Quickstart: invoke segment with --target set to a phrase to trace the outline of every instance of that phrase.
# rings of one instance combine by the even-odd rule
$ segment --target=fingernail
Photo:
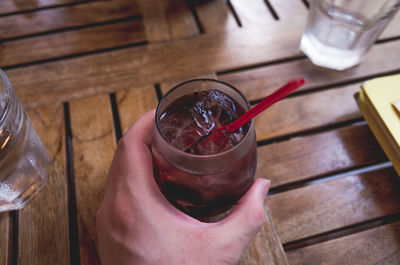
[[[268,191],[270,187],[271,181],[267,179],[263,179],[263,182],[262,195],[264,197],[266,196]]]

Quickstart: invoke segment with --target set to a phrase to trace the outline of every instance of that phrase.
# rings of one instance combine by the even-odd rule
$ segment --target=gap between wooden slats
[[[68,208],[69,230],[70,252],[70,260],[72,264],[80,265],[80,254],[79,237],[78,224],[77,209],[76,190],[74,168],[73,149],[72,142],[71,118],[69,105],[68,101],[63,103],[64,115],[65,128],[66,162],[66,168],[68,180],[67,179],[68,191]]]
[[[18,38],[22,36],[33,36],[36,34],[50,33],[54,31],[73,29],[90,24],[94,24],[103,23],[110,20],[121,19],[121,18],[140,15],[139,10],[136,4],[129,0],[121,0],[117,1],[102,1],[67,7],[63,7],[52,9],[37,11],[30,15],[24,14],[2,17],[0,17],[0,25],[3,25],[0,29],[0,39],[3,40]]]
[[[307,19],[308,12],[306,6],[300,1],[302,0],[287,0],[283,1],[279,0],[268,0],[271,5],[279,18],[279,23],[284,23],[291,24],[298,23],[304,25],[304,29]]]
[[[397,191],[400,187],[399,180],[393,168],[386,168],[375,171],[344,177],[337,179],[274,195],[268,196],[268,204],[271,210],[271,215],[277,227],[278,234],[284,244],[304,238],[319,234],[339,228],[367,221],[371,219],[383,217],[400,211],[400,196]],[[285,205],[284,209],[281,205]]]
[[[177,79],[191,74],[202,73],[212,70],[221,71],[228,68],[234,69],[240,65],[244,66],[286,57],[298,53],[298,44],[292,32],[287,31],[273,37],[263,34],[249,35],[250,43],[245,36],[253,31],[240,30],[230,34],[215,36],[211,34],[207,34],[197,37],[166,43],[155,44],[144,47],[138,47],[112,52],[114,62],[111,66],[108,62],[111,53],[73,59],[63,62],[28,67],[21,70],[15,69],[8,72],[18,93],[23,101],[39,103],[45,101],[64,100],[71,96],[95,94],[101,92],[110,92],[120,89],[124,89],[129,80],[135,80],[135,86],[142,86],[149,83],[158,82],[173,78]],[[359,66],[348,71],[350,80],[355,78],[368,77],[374,74],[385,73],[389,71],[400,70],[395,63],[398,56],[398,41],[394,41],[377,45],[371,50],[364,63]],[[101,80],[89,74],[93,65],[96,65],[96,74],[108,79],[106,87]],[[287,39],[286,46],[268,45],[268,38],[270,42],[277,38],[284,41],[286,35]],[[140,71],[136,70],[140,64]],[[37,76],[44,77],[37,80]],[[40,88],[40,92],[33,91]],[[63,70],[64,65],[69,67]],[[386,56],[381,56],[383,51]],[[387,60],[387,56],[393,59]],[[219,52],[222,48],[224,52]],[[25,82],[29,79],[29,84]]]
[[[143,17],[146,35],[149,42],[154,43],[198,35],[199,31],[197,27],[195,18],[184,0],[168,0],[164,1],[150,0],[138,0],[137,2]]]
[[[266,111],[259,114],[254,120],[256,127],[256,132],[257,140],[264,140],[275,137],[289,134],[298,131],[309,130],[313,128],[321,127],[361,117],[360,113],[352,95],[360,88],[357,86],[348,86],[346,87],[285,99],[277,103]]]
[[[130,80],[135,80],[134,86],[140,86],[148,84],[150,80],[154,82],[161,81],[167,78],[181,78],[190,74],[203,73],[213,68],[223,68],[232,65],[232,61],[241,62],[244,57],[237,57],[238,53],[243,52],[237,45],[231,46],[232,59],[228,53],[217,54],[220,60],[215,61],[213,51],[224,48],[217,36],[203,35],[200,39],[196,37],[169,43],[164,43],[116,51],[112,53],[114,60],[113,64],[108,64],[111,53],[94,55],[89,57],[77,58],[62,62],[57,62],[24,68],[21,74],[18,69],[7,71],[19,93],[21,99],[24,100],[24,96],[21,90],[24,86],[18,80],[29,80],[29,92],[30,96],[39,95],[33,91],[35,87],[40,87],[40,100],[56,100],[67,99],[59,94],[54,98],[50,99],[48,95],[42,95],[46,91],[53,95],[55,88],[62,86],[64,91],[68,91],[64,96],[73,94],[76,96],[84,94],[88,95],[101,92],[111,92],[120,89],[126,89],[132,87]],[[86,84],[85,79],[93,77],[86,71],[91,71],[93,65],[96,65],[96,73],[103,76],[109,80],[102,90],[97,87],[105,84],[99,80],[91,84]],[[228,35],[240,41],[245,41],[245,35]],[[53,78],[57,80],[57,85],[51,85],[51,89],[46,89],[46,84],[50,85]],[[41,76],[41,79],[33,78],[24,79],[35,71],[35,76]],[[56,65],[64,69],[64,64],[69,67],[62,74]],[[253,59],[247,56],[246,61],[261,57],[254,54]],[[46,67],[46,74],[41,74],[37,72]],[[36,80],[42,83],[38,86],[31,81]],[[69,88],[64,86],[71,85],[71,81],[76,83]],[[223,56],[227,56],[230,60],[224,60]],[[76,89],[80,92],[77,94],[72,91]],[[243,50],[250,51],[251,46]],[[136,70],[140,64],[141,70]],[[60,83],[60,79],[67,81]],[[272,54],[277,56],[280,52]],[[109,72],[113,76],[107,76]],[[231,41],[227,40],[228,46]],[[26,101],[37,101],[33,99]],[[257,41],[252,44],[257,45]],[[198,50],[194,54],[193,50]],[[269,58],[271,53],[267,53]],[[122,70],[122,73],[117,73]]]
[[[116,93],[115,97],[117,109],[120,119],[120,125],[123,136],[135,122],[144,114],[152,109],[156,108],[158,101],[157,96],[155,90],[153,86],[144,86],[146,87],[134,88],[128,90],[120,91]]]
[[[30,110],[28,114],[36,131],[40,137],[50,157],[50,162],[48,170],[48,180],[45,186],[35,197],[31,199],[23,209],[19,211],[18,247],[19,251],[18,260],[19,265],[51,264],[53,263],[69,265],[69,243],[68,220],[68,196],[66,176],[66,164],[64,138],[64,118],[62,105],[49,105],[49,106]],[[54,245],[54,239],[58,242]]]
[[[70,107],[72,138],[74,170],[76,190],[77,210],[81,264],[100,264],[99,257],[97,252],[98,246],[95,224],[95,219],[97,211],[104,194],[107,179],[107,175],[115,149],[116,144],[113,127],[112,112],[109,95],[101,95],[94,97],[81,99],[70,102]]]
[[[249,0],[245,1],[239,0],[230,0],[230,2],[237,15],[240,22],[243,28],[265,27],[269,26],[271,27],[276,26],[277,22],[273,16],[266,3],[264,0]]]
[[[315,91],[321,89],[349,84],[353,84],[359,86],[361,81],[388,74],[400,72],[400,66],[396,63],[396,59],[392,60],[387,60],[387,55],[394,56],[390,58],[397,58],[399,49],[397,43],[394,41],[383,44],[375,45],[362,63],[357,67],[341,72],[315,66],[306,58],[301,58],[274,64],[244,70],[217,74],[220,79],[235,86],[243,92],[250,101],[253,101],[261,99],[272,92],[292,78],[304,77],[307,83],[297,91],[311,90]],[[386,57],[381,55],[386,53]]]
[[[347,236],[335,239],[322,243],[299,249],[292,250],[287,252],[287,257],[291,265],[310,264],[320,264],[328,261],[332,264],[340,264],[347,265],[358,264],[369,265],[380,264],[395,265],[400,264],[400,254],[399,250],[400,246],[400,222],[390,224]]]
[[[127,21],[89,28],[80,30],[70,31],[35,37],[12,41],[3,43],[1,52],[3,55],[0,62],[2,68],[7,69],[24,66],[37,63],[42,63],[56,60],[67,59],[88,54],[98,53],[102,52],[145,44],[146,40],[142,21],[135,17],[127,19]]]
[[[227,4],[225,0],[216,0],[214,1],[191,1],[193,2],[202,27],[205,33],[226,31],[232,29],[236,29],[240,26],[236,22],[234,17]]]
[[[328,131],[290,139],[290,140],[258,147],[258,159],[257,176],[267,178],[271,180],[272,191],[285,185],[289,186],[306,180],[315,179],[345,171],[387,161],[387,158],[377,142],[366,124],[360,125],[352,125]],[[314,161],[318,161],[317,165]]]

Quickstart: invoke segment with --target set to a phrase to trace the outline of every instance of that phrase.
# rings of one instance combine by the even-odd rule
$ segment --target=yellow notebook
[[[400,99],[400,75],[391,75],[393,76],[382,77],[374,79],[368,81],[362,86],[362,90],[356,95],[357,102],[361,111],[368,123],[371,129],[381,146],[392,163],[399,176],[400,176],[400,118],[393,103]]]

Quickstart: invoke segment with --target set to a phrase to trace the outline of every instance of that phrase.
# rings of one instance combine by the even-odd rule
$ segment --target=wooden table
[[[214,77],[232,84],[241,90],[253,104],[293,77],[304,76],[307,80],[306,86],[255,119],[259,156],[257,176],[272,179],[272,189],[266,201],[271,217],[243,255],[239,264],[400,264],[400,185],[398,177],[379,146],[359,111],[352,96],[364,81],[374,77],[400,72],[400,12],[381,36],[361,65],[343,72],[338,72],[315,67],[298,49],[308,10],[308,0],[215,0],[211,1],[173,0],[124,0],[102,1],[78,0],[0,0],[0,66],[8,75],[17,94],[27,110],[51,157],[48,185],[21,211],[0,214],[0,265],[99,264],[95,223],[95,215],[104,193],[108,170],[117,141],[142,114],[156,106],[162,94],[178,82],[195,77]]]

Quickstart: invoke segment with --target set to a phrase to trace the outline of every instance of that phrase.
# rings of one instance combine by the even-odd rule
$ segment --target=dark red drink
[[[158,106],[156,114],[156,123],[152,147],[156,181],[166,198],[179,209],[194,217],[208,217],[220,213],[235,204],[238,200],[252,184],[255,172],[257,159],[254,126],[251,122],[232,134],[226,134],[215,143],[211,137],[207,138],[198,145],[194,144],[199,139],[210,133],[214,129],[233,122],[249,108],[248,102],[239,91],[228,85],[218,81],[206,79],[188,81],[179,85],[166,94]]]

